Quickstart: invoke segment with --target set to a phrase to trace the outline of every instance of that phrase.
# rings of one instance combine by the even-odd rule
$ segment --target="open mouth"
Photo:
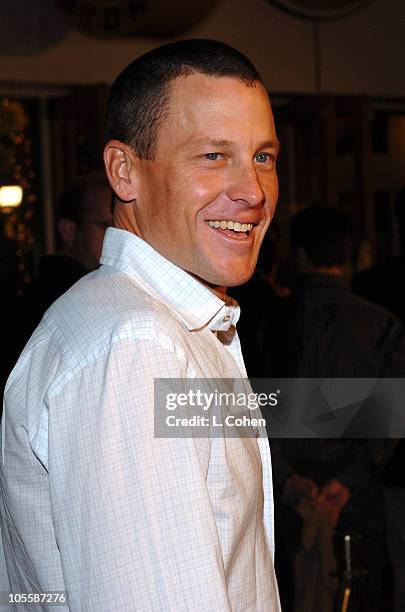
[[[210,220],[206,222],[209,226],[231,237],[240,239],[247,238],[252,230],[256,224],[250,223],[241,223],[236,221],[230,220]]]

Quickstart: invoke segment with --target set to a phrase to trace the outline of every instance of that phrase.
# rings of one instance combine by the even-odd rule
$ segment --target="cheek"
[[[266,207],[267,213],[271,218],[274,214],[276,207],[279,193],[277,177],[275,175],[268,183],[264,188],[266,195]]]
[[[193,199],[192,201],[194,205],[195,209],[201,210],[212,203],[223,194],[227,192],[227,177],[223,171],[201,169],[198,171],[194,172],[188,177],[187,188],[190,195]]]
[[[191,218],[206,206],[212,202],[224,189],[224,177],[214,172],[198,171],[183,172],[180,176],[174,177],[169,177],[164,186],[165,200],[168,205],[167,212],[171,215],[172,213],[185,215]]]

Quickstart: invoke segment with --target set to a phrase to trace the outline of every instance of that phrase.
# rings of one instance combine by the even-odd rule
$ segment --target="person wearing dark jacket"
[[[58,252],[43,256],[40,260],[37,273],[32,286],[23,295],[12,302],[2,321],[3,335],[2,355],[0,361],[0,387],[2,391],[10,372],[23,348],[48,307],[83,276],[98,267],[106,228],[112,224],[111,203],[111,191],[104,171],[95,171],[76,178],[67,187],[60,198],[57,224]]]
[[[405,376],[405,353],[404,332],[399,320],[386,310],[355,295],[348,288],[348,275],[352,246],[352,232],[347,218],[336,210],[313,205],[294,218],[292,224],[292,239],[297,255],[299,281],[295,292],[269,314],[262,340],[263,375],[275,378],[372,378]],[[280,451],[273,454],[274,471],[282,475],[278,480],[291,497],[291,487],[299,498],[306,497],[317,507],[326,509],[337,531],[353,533],[360,537],[361,562],[367,573],[367,597],[372,610],[379,610],[383,559],[383,512],[380,479],[381,457],[389,455],[393,443],[336,438],[332,439],[291,439],[278,441]],[[285,527],[279,533],[281,538],[286,531]]]
[[[382,475],[384,490],[387,541],[394,575],[394,586],[395,612],[402,612],[405,599],[405,472],[405,438],[399,440],[391,460],[386,467]],[[405,290],[403,281],[405,277],[405,187],[403,187],[397,198],[395,209],[396,214],[400,246],[400,253],[393,259],[361,272],[354,277],[353,290],[360,295],[394,312],[405,325]]]

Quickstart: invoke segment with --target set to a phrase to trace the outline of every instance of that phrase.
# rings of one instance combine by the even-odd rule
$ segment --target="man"
[[[296,291],[271,313],[263,343],[266,349],[265,365],[268,376],[322,379],[401,377],[405,371],[405,344],[402,326],[395,316],[350,292],[349,286],[354,238],[350,220],[343,212],[315,204],[302,211],[292,220],[291,229],[292,244],[295,249],[299,279]],[[275,479],[279,480],[284,501],[293,502],[304,522],[303,541],[306,533],[320,533],[297,557],[300,561],[295,610],[318,610],[323,597],[322,611],[333,610],[333,586],[327,573],[319,571],[317,566],[322,555],[325,570],[325,557],[331,558],[332,527],[336,526],[338,532],[360,535],[360,564],[367,570],[366,591],[370,609],[378,609],[383,567],[383,529],[382,496],[377,458],[391,451],[391,441],[352,439],[348,438],[324,439],[286,439],[277,441],[279,448],[273,455]],[[279,548],[290,544],[289,529],[277,528]],[[308,572],[321,579],[309,593],[307,586]],[[294,521],[286,507],[280,503],[280,520]],[[283,600],[283,586],[280,579],[280,592]],[[329,534],[325,520],[329,517]],[[287,585],[287,596],[292,591]]]
[[[405,273],[405,185],[397,195],[395,205],[395,218],[398,235],[399,250],[399,254],[394,258],[379,264],[372,268],[360,272],[353,277],[353,290],[366,299],[378,304],[394,313],[405,323],[405,294],[402,280]]]
[[[272,493],[268,442],[263,438],[154,438],[154,378],[234,378],[246,375],[235,326],[239,313],[236,303],[226,298],[225,287],[246,281],[253,272],[263,237],[274,213],[278,192],[275,162],[278,146],[268,95],[251,63],[243,55],[222,43],[200,40],[174,43],[155,50],[136,60],[119,76],[110,93],[107,115],[107,143],[104,155],[108,179],[116,195],[115,226],[106,232],[100,269],[85,277],[52,306],[21,356],[6,389],[2,470],[4,542],[11,591],[67,590],[71,611],[151,610],[274,611],[280,610],[272,560]]]
[[[104,234],[107,228],[112,225],[111,200],[111,189],[104,172],[100,169],[77,177],[71,182],[64,191],[60,199],[57,227],[59,242],[59,250],[58,255],[62,255],[77,263],[78,269],[78,278],[88,272],[98,268],[102,249]]]
[[[32,292],[24,302],[25,312],[22,320],[29,320],[31,325],[22,345],[21,349],[49,306],[85,274],[98,268],[106,229],[113,224],[111,209],[112,193],[104,171],[98,170],[80,176],[71,181],[62,194],[59,204],[57,226],[57,253],[45,256],[40,260],[38,273]]]
[[[405,462],[405,439],[401,438],[398,442],[391,460],[386,467],[383,474],[385,513],[385,530],[394,579],[394,612],[400,612],[403,608],[403,603],[405,599],[405,527],[403,518],[405,511],[405,476],[403,467]],[[363,297],[374,302],[395,313],[405,325],[405,293],[403,285],[403,280],[405,273],[405,187],[403,187],[397,196],[395,209],[400,250],[399,255],[392,259],[360,273],[354,277],[353,290]]]
[[[112,225],[111,204],[111,190],[104,172],[100,170],[77,177],[67,187],[61,196],[58,214],[57,228],[58,236],[58,250],[56,254],[46,255],[40,260],[38,272],[33,284],[23,295],[15,300],[2,319],[2,353],[0,361],[0,385],[2,393],[9,374],[23,348],[48,307],[61,295],[83,276],[98,267],[101,254],[104,235],[106,228]]]

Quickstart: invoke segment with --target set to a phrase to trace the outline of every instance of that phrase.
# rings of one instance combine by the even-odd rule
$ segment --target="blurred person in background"
[[[296,255],[298,281],[296,291],[270,313],[262,340],[261,354],[267,376],[275,378],[370,378],[403,376],[405,371],[404,332],[399,320],[391,313],[355,295],[349,290],[354,244],[354,229],[349,218],[337,210],[314,204],[293,218],[291,226],[292,240]],[[278,536],[278,549],[290,549],[298,561],[294,611],[332,610],[336,583],[331,582],[329,572],[334,566],[332,539],[335,526],[338,532],[355,534],[360,537],[360,564],[367,572],[365,593],[368,603],[358,610],[380,610],[383,564],[383,506],[380,472],[392,448],[392,442],[337,438],[333,439],[281,439],[272,445],[275,480],[278,484],[279,495],[276,499],[276,532]],[[297,523],[291,516],[291,506],[299,516],[302,528],[301,551],[291,545],[291,534]],[[291,599],[291,588],[283,580],[283,575],[288,575],[288,567],[279,567],[279,582],[281,598]],[[312,592],[307,589],[306,576],[313,575],[314,587]],[[316,538],[308,538],[310,533],[317,534]]]
[[[112,225],[112,216],[111,209],[112,193],[104,169],[77,177],[65,189],[60,199],[57,224],[57,253],[43,256],[40,261],[38,271],[31,288],[27,289],[23,296],[14,300],[2,319],[3,339],[0,366],[0,387],[2,391],[9,374],[23,348],[48,307],[84,275],[98,267],[102,249],[104,234],[108,226]]]
[[[405,439],[399,439],[392,458],[386,467],[382,475],[384,487],[384,494],[387,542],[394,576],[394,592],[395,612],[402,612],[405,600],[405,464]],[[360,295],[394,312],[405,323],[405,288],[404,284],[405,274],[405,186],[397,196],[395,209],[399,239],[400,251],[398,256],[390,260],[358,274],[354,277],[353,290]]]
[[[395,210],[398,232],[400,252],[396,257],[380,264],[370,269],[365,270],[355,275],[353,279],[353,283],[352,287],[354,292],[371,301],[378,304],[394,313],[405,323],[405,289],[404,285],[405,271],[405,187],[403,187],[396,198]]]
[[[104,170],[100,170],[78,177],[70,183],[61,196],[59,205],[57,226],[58,240],[58,250],[56,254],[44,256],[40,261],[38,275],[35,282],[35,297],[37,309],[38,323],[44,311],[61,295],[84,275],[98,267],[101,254],[105,231],[112,223],[111,203],[112,195]]]

